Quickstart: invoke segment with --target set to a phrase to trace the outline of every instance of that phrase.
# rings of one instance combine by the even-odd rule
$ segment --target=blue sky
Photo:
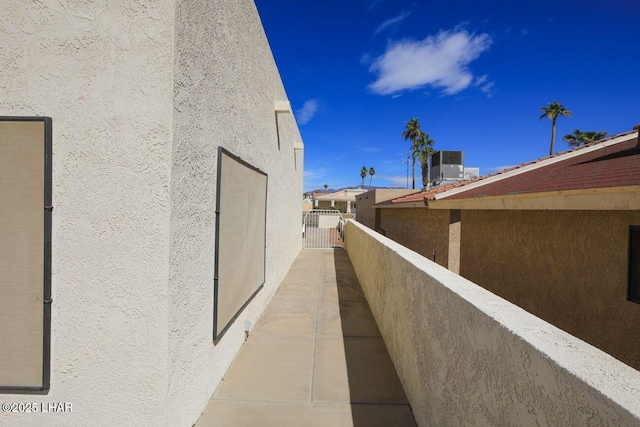
[[[325,183],[331,188],[359,186],[361,166],[376,168],[372,186],[406,187],[406,153],[410,145],[400,137],[407,121],[416,116],[424,130],[436,141],[435,150],[464,150],[466,167],[479,167],[482,175],[549,155],[551,120],[539,120],[541,107],[556,99],[572,112],[573,118],[558,118],[556,152],[569,148],[560,138],[576,129],[604,131],[614,134],[627,131],[640,122],[640,0],[593,1],[589,0],[439,0],[417,1],[393,0],[255,0],[261,18],[305,144],[305,191],[321,188]],[[419,183],[420,167],[416,165],[416,179]]]

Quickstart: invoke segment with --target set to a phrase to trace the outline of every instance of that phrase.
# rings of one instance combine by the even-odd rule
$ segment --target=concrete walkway
[[[416,426],[404,392],[345,250],[331,250],[303,250],[300,254],[269,305],[226,374],[195,427],[230,426],[234,427],[339,426],[371,427],[380,426]]]

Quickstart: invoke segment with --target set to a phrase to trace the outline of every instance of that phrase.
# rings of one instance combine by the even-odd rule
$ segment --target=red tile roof
[[[391,200],[391,204],[396,205],[419,202],[436,199],[447,200],[491,196],[498,196],[566,190],[574,190],[609,187],[640,185],[640,149],[636,130],[593,143],[530,162],[492,174],[442,187],[409,195]],[[596,145],[622,137],[622,141],[599,149],[594,149]],[[451,195],[441,194],[466,186],[471,187]],[[549,163],[542,166],[542,162]],[[505,177],[500,179],[501,174]]]
[[[567,190],[575,190],[636,185],[640,185],[640,148],[637,144],[638,137],[630,140],[570,158],[545,166],[449,196],[442,197],[448,200],[453,199],[533,193]]]
[[[426,198],[428,199],[433,198],[434,195],[459,184],[453,184],[455,185],[446,186],[435,189],[415,193],[401,197],[391,200],[391,204],[401,203],[422,202]]]

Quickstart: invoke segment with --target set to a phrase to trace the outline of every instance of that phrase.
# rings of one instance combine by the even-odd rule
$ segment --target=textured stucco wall
[[[293,152],[293,144],[301,139],[292,113],[278,113],[278,133],[273,102],[287,100],[253,0],[122,2],[62,0],[42,2],[0,1],[0,115],[45,115],[53,118],[53,307],[51,389],[47,395],[0,395],[0,402],[71,402],[72,414],[0,414],[0,425],[192,426],[242,344],[244,320],[257,320],[301,247],[299,200],[302,194],[302,151]],[[266,285],[217,345],[212,344],[214,236],[217,148],[220,144],[268,174]]]
[[[0,115],[45,115],[53,118],[52,344],[51,391],[46,395],[0,395],[0,400],[18,402],[70,402],[74,412],[57,414],[0,414],[1,426],[67,426],[71,425],[114,426],[162,425],[166,421],[168,312],[169,235],[167,231],[170,211],[169,193],[173,89],[172,85],[174,2],[43,1],[3,0],[0,6]]]
[[[356,202],[358,206],[358,210],[356,212],[356,220],[362,224],[370,228],[374,229],[375,223],[375,211],[372,207],[375,202],[375,197],[374,195],[376,190],[373,190],[360,195],[356,196]]]
[[[332,205],[331,201],[325,200],[319,200],[316,209],[323,209],[327,210],[336,209],[341,211],[342,212],[346,212],[347,206],[347,202],[345,201],[334,201],[333,206]],[[351,208],[355,211],[355,209],[352,202]],[[314,205],[315,207],[315,203],[314,201]]]
[[[627,301],[627,284],[629,225],[640,225],[640,211],[462,211],[461,263],[461,275],[612,355],[635,368],[640,370],[640,305]]]
[[[407,395],[419,426],[504,425],[532,426],[537,425],[578,426],[586,425],[637,426],[640,422],[640,373],[597,349],[566,333],[393,241],[351,220],[346,227],[346,248]]]
[[[191,425],[197,418],[244,341],[244,320],[256,322],[301,248],[300,217],[300,202],[302,195],[302,151],[294,152],[293,143],[301,140],[292,113],[278,113],[279,142],[273,101],[287,99],[255,6],[252,0],[198,0],[177,3],[175,44],[176,48],[175,78],[174,141],[172,176],[170,319],[169,351],[170,367],[168,426]],[[217,150],[220,145],[268,174],[266,278],[265,286],[216,345],[212,344],[213,295]]]
[[[372,207],[374,204],[389,200],[416,192],[416,190],[410,189],[375,189],[357,196],[356,197],[358,208],[356,215],[356,220],[370,228],[375,229],[375,220],[376,210]]]
[[[423,208],[384,208],[379,210],[380,227],[385,236],[419,253],[429,259],[433,260],[434,249],[436,255],[435,260],[439,264],[447,268],[449,259],[449,229],[450,215],[448,210],[431,210]]]

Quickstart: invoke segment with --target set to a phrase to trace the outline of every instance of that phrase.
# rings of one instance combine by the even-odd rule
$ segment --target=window
[[[628,281],[628,300],[633,302],[640,303],[640,226],[630,226],[629,241],[629,258]]]
[[[0,289],[2,293],[0,300],[0,392],[45,391],[49,389],[51,302],[51,165],[52,123],[50,118],[40,117],[0,117]]]
[[[267,175],[263,172],[219,146],[218,155],[217,199],[216,218],[216,240],[214,278],[214,311],[213,340],[218,341],[229,327],[265,283],[266,214],[267,192]]]

